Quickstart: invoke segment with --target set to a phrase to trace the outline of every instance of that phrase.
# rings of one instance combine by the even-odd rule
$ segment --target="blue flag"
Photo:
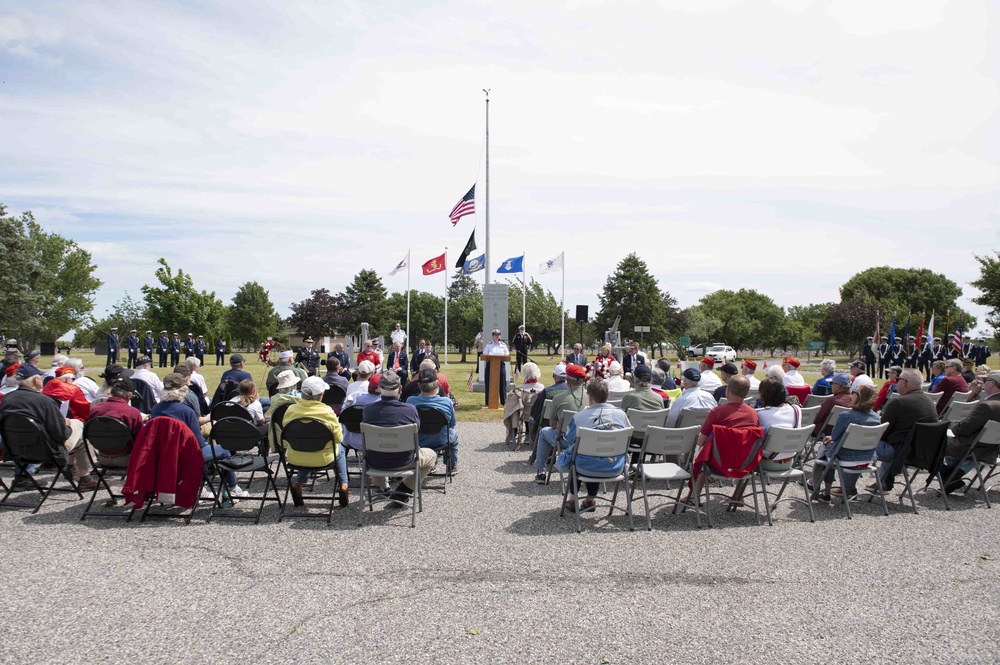
[[[478,257],[473,258],[465,262],[463,266],[463,274],[471,274],[484,269],[485,267],[485,254],[483,254]]]
[[[896,317],[893,317],[890,333],[889,340],[889,349],[892,349],[896,342]]]
[[[523,272],[523,261],[524,257],[522,254],[521,256],[508,259],[502,262],[496,273],[518,273]]]

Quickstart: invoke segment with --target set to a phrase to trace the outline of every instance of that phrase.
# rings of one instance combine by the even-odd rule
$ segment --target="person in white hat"
[[[305,380],[308,376],[307,372],[293,365],[293,352],[290,350],[284,350],[279,353],[279,360],[278,364],[270,370],[265,380],[265,386],[268,392],[269,396],[273,396],[277,391],[278,381],[278,375],[283,372],[288,371],[292,371],[297,377],[297,383]]]

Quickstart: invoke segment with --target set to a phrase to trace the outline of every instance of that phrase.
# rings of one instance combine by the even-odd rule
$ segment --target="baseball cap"
[[[1000,371],[995,370],[989,372],[984,379],[988,379],[1000,386]]]
[[[25,355],[25,361],[26,363],[40,356],[40,353],[37,351],[31,351]]]
[[[43,375],[43,372],[33,365],[25,363],[19,367],[15,374],[15,378],[20,381],[35,376],[39,376]]]
[[[233,365],[245,362],[244,361],[244,357],[240,353],[235,353],[230,356],[230,364]]]
[[[554,377],[559,378],[566,378],[567,374],[566,367],[568,366],[564,363],[558,363],[554,368],[552,373]]]
[[[739,371],[736,365],[730,362],[727,362],[721,366],[720,369],[721,372],[726,373],[730,375],[738,375]]]
[[[375,369],[374,365],[371,361],[363,360],[358,366],[357,371],[358,369],[359,374],[369,375],[374,373]]]
[[[128,378],[121,378],[114,382],[114,387],[131,392],[135,392],[135,384],[132,379]]]
[[[852,382],[851,378],[848,373],[842,372],[838,372],[833,375],[831,379],[831,383],[837,384],[845,387],[849,387]]]
[[[636,379],[647,379],[651,378],[651,369],[646,365],[638,365],[635,369],[633,373]]]
[[[136,365],[151,364],[152,360],[149,356],[143,355],[138,357],[136,361]]]
[[[399,389],[400,385],[399,375],[391,371],[386,371],[381,374],[379,381],[379,388],[382,390],[394,390]],[[421,379],[424,371],[434,371],[432,370],[421,370]],[[436,373],[435,375],[435,381],[436,379]]]
[[[103,373],[99,374],[99,378],[105,379],[109,384],[114,380],[120,377],[131,377],[133,373],[132,369],[127,369],[117,364],[109,364]]]
[[[185,377],[178,373],[168,373],[163,379],[163,387],[167,390],[177,390],[184,386],[185,386]]]
[[[437,381],[438,379],[436,371],[432,369],[428,368],[419,371],[418,376],[418,382],[422,384],[429,384]]]
[[[690,381],[695,382],[700,382],[701,378],[701,372],[694,368],[689,368],[683,372],[682,376]]]
[[[303,394],[311,396],[321,395],[328,388],[328,384],[321,378],[316,376],[306,378],[302,383],[301,390]]]
[[[865,368],[865,367],[864,363],[860,360],[855,360],[850,363],[849,367],[857,368],[862,370],[862,372]]]

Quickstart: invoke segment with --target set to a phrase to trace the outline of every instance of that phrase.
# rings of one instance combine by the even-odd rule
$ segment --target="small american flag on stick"
[[[469,375],[467,383],[468,389],[471,392],[473,389],[474,382],[473,375],[473,371],[470,371],[470,375]]]

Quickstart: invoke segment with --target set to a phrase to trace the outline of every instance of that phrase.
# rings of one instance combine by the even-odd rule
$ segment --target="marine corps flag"
[[[465,247],[461,253],[458,260],[455,265],[455,268],[462,269],[469,255],[476,249],[475,236],[475,229],[474,229]]]
[[[445,253],[422,264],[422,269],[423,275],[429,275],[444,271],[445,269]]]

